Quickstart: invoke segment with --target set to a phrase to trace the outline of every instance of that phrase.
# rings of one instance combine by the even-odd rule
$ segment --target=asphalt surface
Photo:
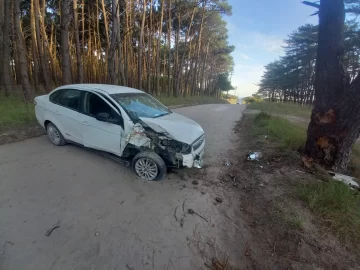
[[[177,175],[171,174],[162,182],[145,182],[135,176],[131,169],[82,148],[70,145],[62,147],[54,147],[45,135],[21,142],[0,146],[0,269],[32,269],[36,270],[65,269],[188,269],[203,268],[204,264],[195,243],[199,237],[217,239],[220,245],[224,245],[214,224],[221,223],[221,217],[214,209],[211,192],[204,192],[201,186],[195,188],[191,183],[194,170],[188,170],[189,179],[185,181]],[[216,166],[223,162],[226,155],[233,147],[235,140],[232,129],[236,121],[240,119],[245,106],[220,104],[189,107],[173,110],[198,122],[206,132],[206,144],[205,165]],[[205,217],[206,221],[198,216],[186,214],[189,207]],[[55,227],[50,235],[46,236],[47,231]]]

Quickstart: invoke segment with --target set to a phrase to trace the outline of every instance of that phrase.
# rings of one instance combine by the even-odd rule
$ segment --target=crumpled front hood
[[[191,144],[204,133],[204,132],[200,125],[194,121],[176,113],[172,113],[158,118],[147,118],[141,117],[140,119],[156,132],[167,132],[172,138],[176,140],[184,143]]]

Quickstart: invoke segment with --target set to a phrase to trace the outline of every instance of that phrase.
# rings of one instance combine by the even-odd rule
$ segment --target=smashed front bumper
[[[205,138],[203,134],[202,136],[195,141],[192,145],[192,152],[189,154],[179,154],[183,166],[190,168],[194,167],[197,168],[202,168],[203,164],[203,160],[205,144]]]

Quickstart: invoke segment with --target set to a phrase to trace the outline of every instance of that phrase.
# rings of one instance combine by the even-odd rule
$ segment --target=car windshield
[[[147,94],[143,93],[128,93],[126,94],[112,94],[111,97],[126,110],[128,114],[133,117],[155,118],[170,114],[171,112],[167,107],[162,104],[157,100],[151,96]]]

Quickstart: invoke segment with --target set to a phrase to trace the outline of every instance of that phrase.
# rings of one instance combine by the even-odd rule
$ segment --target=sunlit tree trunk
[[[123,43],[124,45],[123,39],[121,35],[122,25],[125,25],[121,23],[120,8],[119,6],[118,11],[118,23],[119,27],[117,35],[118,34],[117,39],[118,37],[118,50],[119,72],[119,77],[122,85],[127,85],[127,80],[125,74],[124,60],[123,53]]]
[[[161,0],[161,5],[160,22],[158,30],[157,44],[156,59],[156,93],[159,94],[160,94],[160,63],[161,65],[160,56],[161,38],[162,34],[163,19],[164,11],[164,0]]]
[[[118,19],[117,4],[118,4],[116,0],[112,0],[112,24],[111,37],[111,41],[108,58],[108,70],[111,82],[111,84],[117,85],[118,83],[115,67],[116,48],[118,27]]]
[[[78,15],[78,8],[77,1],[79,0],[73,0],[74,14],[74,25],[76,48],[77,69],[78,75],[78,81],[79,83],[83,83],[83,69],[81,56],[80,41],[79,34]]]
[[[31,1],[30,6],[31,4],[30,11],[30,15],[31,35],[31,39],[32,43],[31,45],[32,51],[33,71],[32,77],[33,77],[34,84],[36,89],[38,89],[39,85],[39,73],[40,71],[39,66],[38,53],[37,44],[36,25],[35,20],[36,14],[34,1]]]
[[[168,77],[168,96],[171,96],[172,92],[171,83],[171,31],[172,25],[171,6],[171,0],[169,0],[168,7],[168,44],[168,73],[167,71]]]
[[[20,9],[20,0],[14,0],[14,15],[15,45],[17,50],[18,58],[18,63],[19,77],[21,83],[25,101],[30,102],[32,98],[33,92],[29,79],[28,70],[28,64],[27,55],[24,37],[22,31],[20,19],[21,10]]]
[[[70,62],[69,43],[69,27],[71,19],[70,8],[70,0],[62,0],[61,3],[61,54],[62,62],[61,60],[62,72],[62,83],[65,84],[70,84],[72,80],[71,77],[71,66]]]
[[[142,15],[141,24],[139,41],[138,48],[138,55],[137,74],[137,85],[138,89],[142,89],[142,66],[143,64],[142,59],[142,55],[144,39],[144,29],[145,25],[146,9],[146,0],[142,0],[143,2],[142,11]]]
[[[49,69],[48,60],[46,56],[46,45],[43,44],[48,42],[43,40],[48,38],[44,30],[43,33],[43,38],[42,40],[40,36],[41,28],[39,20],[39,17],[44,16],[40,11],[39,0],[33,0],[34,5],[35,9],[35,16],[36,34],[37,48],[40,61],[41,71],[42,76],[45,86],[46,92],[50,92],[52,88],[52,86],[49,73],[48,74]]]

